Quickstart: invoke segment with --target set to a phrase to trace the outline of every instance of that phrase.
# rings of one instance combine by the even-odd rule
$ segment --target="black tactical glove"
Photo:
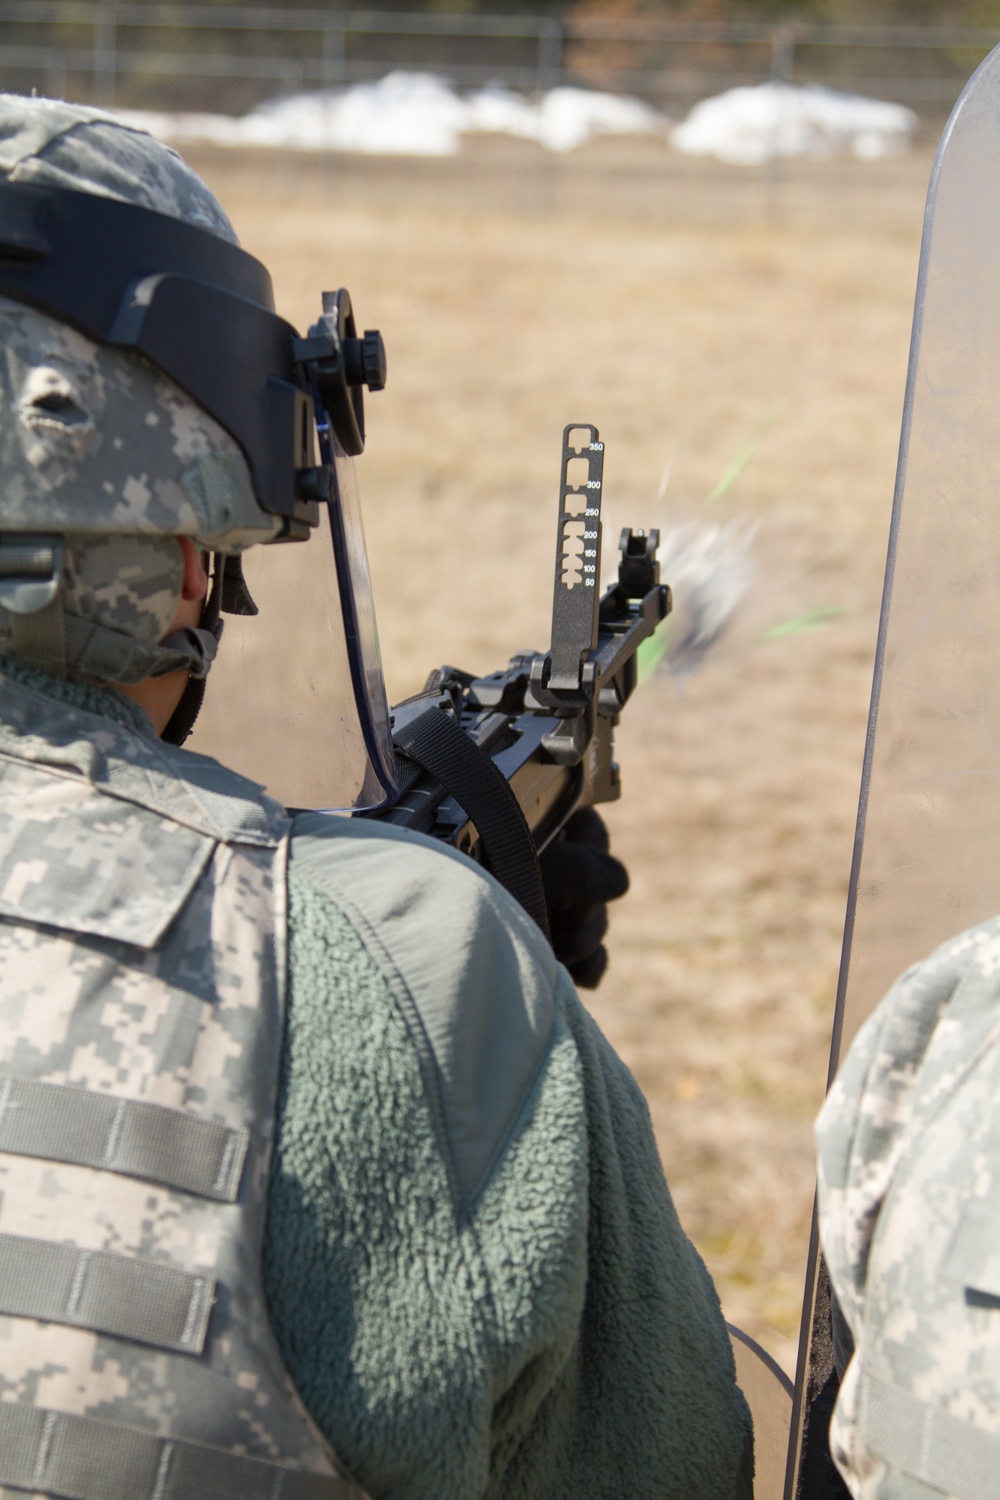
[[[564,963],[578,987],[596,989],[607,965],[607,953],[602,941],[608,926],[607,903],[624,895],[630,882],[624,865],[609,853],[608,831],[596,809],[589,807],[578,810],[541,856],[540,863],[553,947],[557,958]]]

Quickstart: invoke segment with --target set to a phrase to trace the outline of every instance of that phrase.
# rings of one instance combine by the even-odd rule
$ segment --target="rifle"
[[[576,423],[564,428],[550,650],[515,654],[506,667],[481,678],[447,665],[431,673],[421,693],[391,709],[393,740],[400,758],[400,791],[393,805],[366,816],[430,835],[457,848],[488,868],[548,931],[537,858],[578,809],[620,797],[620,770],[614,759],[613,730],[637,682],[637,650],[671,611],[670,587],[659,582],[658,531],[622,530],[617,582],[599,596],[604,449],[595,425]]]

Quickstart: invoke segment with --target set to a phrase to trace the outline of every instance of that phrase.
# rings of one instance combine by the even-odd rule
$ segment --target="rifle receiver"
[[[574,423],[564,428],[551,651],[517,653],[505,668],[480,677],[445,666],[430,675],[422,693],[392,709],[394,741],[405,762],[397,803],[370,816],[437,837],[493,868],[534,916],[539,877],[528,854],[546,849],[577,808],[611,801],[620,794],[620,775],[614,758],[613,729],[637,682],[636,653],[641,642],[653,634],[670,609],[670,589],[659,581],[658,532],[621,531],[618,579],[601,595],[599,590],[604,446],[592,424]],[[512,827],[523,848],[514,878],[505,873],[504,855]],[[519,809],[496,812],[496,771],[509,786]],[[468,742],[489,766],[477,778],[467,745],[459,746],[455,736]],[[439,757],[445,739],[437,718],[449,721],[451,750]]]

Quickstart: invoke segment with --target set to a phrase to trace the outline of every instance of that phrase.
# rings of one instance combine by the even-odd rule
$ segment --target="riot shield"
[[[1000,54],[997,48],[972,77],[949,120],[934,164],[925,217],[896,484],[830,1062],[831,1080],[842,1053],[897,975],[953,934],[1000,912]],[[804,1428],[810,1396],[823,1386],[832,1358],[822,1325],[823,1272],[813,1233],[785,1500],[808,1500],[803,1478]]]

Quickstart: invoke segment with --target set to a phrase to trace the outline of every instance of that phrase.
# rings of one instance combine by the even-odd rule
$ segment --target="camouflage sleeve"
[[[311,1413],[375,1500],[591,1500],[686,1496],[686,1500],[735,1500],[747,1442],[746,1422],[714,1287],[675,1218],[641,1094],[581,1007],[569,980],[532,924],[499,887],[460,857],[378,825],[298,824],[290,872],[290,1001],[264,1262],[269,1307],[282,1353]]]
[[[910,1104],[928,1042],[958,983],[966,950],[964,937],[945,945],[924,962],[911,967],[895,984],[861,1029],[835,1079],[817,1121],[819,1215],[824,1253],[840,1308],[857,1341],[871,1239],[879,1211],[905,1144]]]
[[[831,1451],[858,1500],[927,1500],[935,1494],[974,1499],[996,1492],[995,1476],[1000,1457],[1000,1188],[1000,918],[959,935],[901,977],[857,1036],[818,1120],[820,1224],[831,1279],[854,1336],[855,1354],[845,1374],[831,1429]]]

